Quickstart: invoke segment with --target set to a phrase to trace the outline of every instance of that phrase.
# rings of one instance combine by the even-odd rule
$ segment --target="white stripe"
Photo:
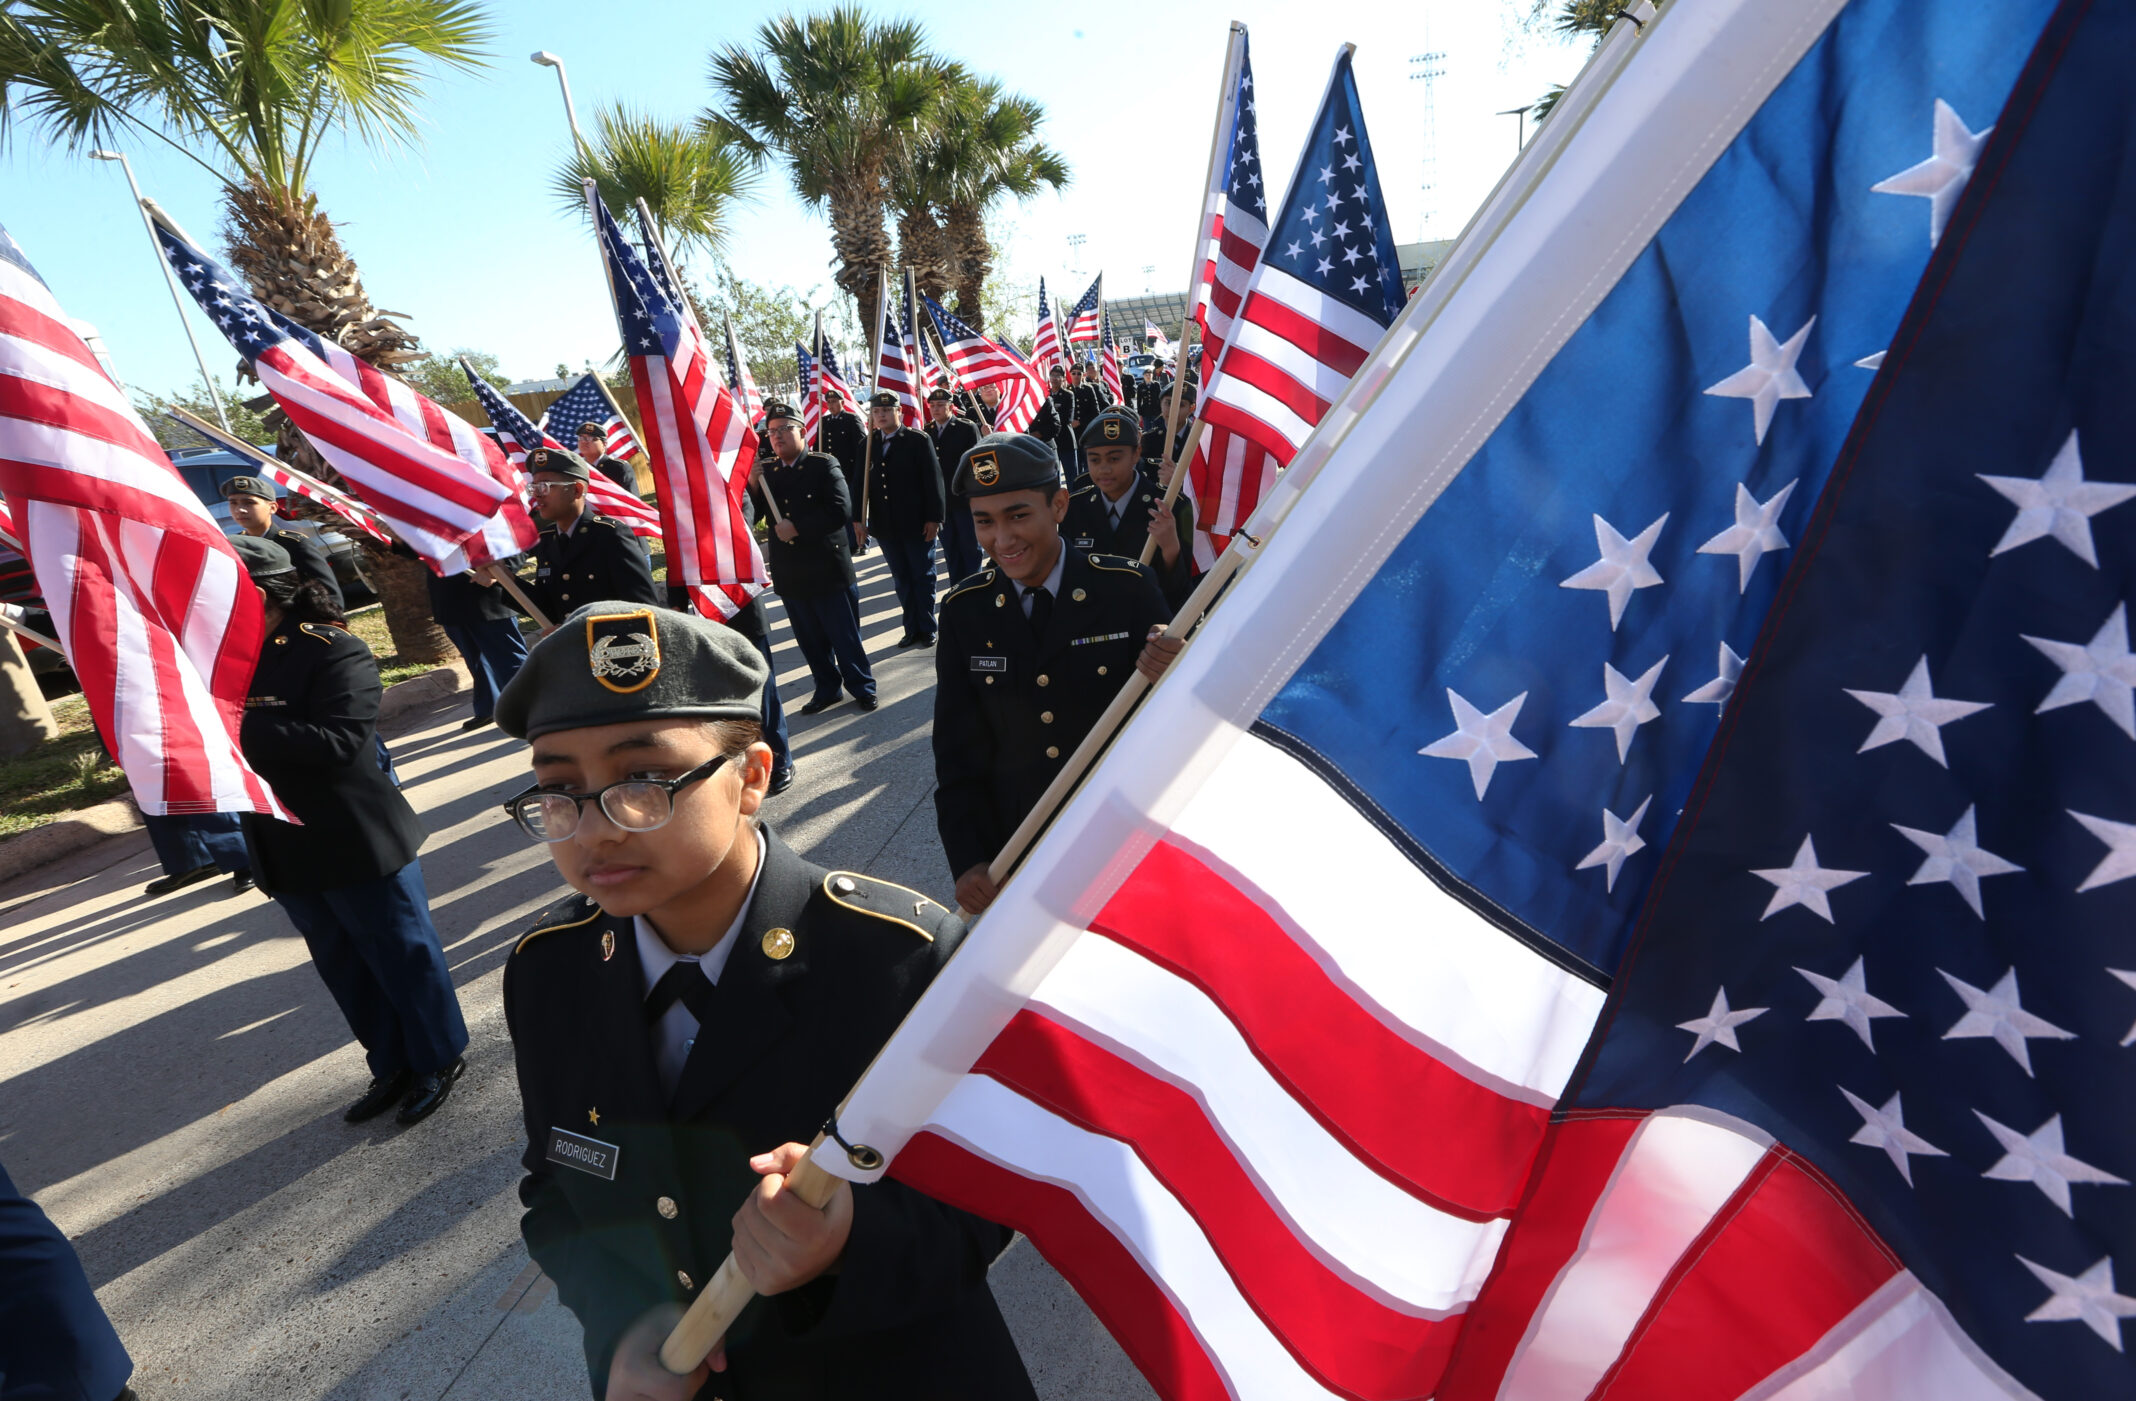
[[[1666,1276],[1765,1154],[1768,1144],[1732,1127],[1665,1110],[1641,1123],[1589,1218],[1580,1246],[1555,1279],[1501,1383],[1498,1401],[1554,1401],[1587,1396],[1618,1357]]]
[[[1221,397],[1236,377],[1233,356],[1253,355],[1301,385],[1324,405],[1338,397],[1351,375],[1337,366],[1319,359],[1316,354],[1255,319],[1250,306],[1234,326],[1234,335],[1225,352],[1227,365],[1224,381],[1215,392]]]
[[[1192,1217],[1126,1146],[1071,1125],[986,1077],[968,1076],[946,1097],[930,1126],[942,1136],[1014,1173],[1067,1189],[1123,1245],[1166,1294],[1202,1344],[1238,1401],[1294,1401],[1301,1397],[1334,1395],[1304,1371],[1244,1298]]]
[[[1269,431],[1295,450],[1311,432],[1313,425],[1295,413],[1290,406],[1259,388],[1230,375],[1225,375],[1209,397],[1215,401],[1237,409],[1266,425]]]
[[[1742,1401],[1856,1401],[1860,1398],[1920,1397],[1943,1401],[2037,1401],[2034,1394],[1994,1364],[1958,1326],[1944,1305],[1909,1272],[1900,1272],[1866,1300],[1810,1350],[1744,1394]]]
[[[1297,760],[1250,734],[1235,745],[1173,821],[1174,832],[1251,879],[1331,974],[1390,1024],[1449,1064],[1499,1092],[1547,1107],[1560,1096],[1603,1004],[1604,993],[1500,932],[1440,888],[1373,826]],[[1345,873],[1341,882],[1326,879],[1337,868]]]
[[[1076,943],[1033,994],[1032,1009],[1185,1090],[1196,1101],[1273,1207],[1307,1248],[1355,1286],[1408,1313],[1440,1317],[1472,1301],[1493,1263],[1507,1223],[1466,1221],[1425,1204],[1355,1157],[1271,1075],[1230,1019],[1206,994],[1179,977],[1107,938],[1092,933]]]
[[[1264,258],[1257,270],[1257,280],[1253,290],[1288,308],[1301,317],[1315,323],[1366,353],[1378,344],[1388,328],[1382,323],[1290,274],[1286,270]]]

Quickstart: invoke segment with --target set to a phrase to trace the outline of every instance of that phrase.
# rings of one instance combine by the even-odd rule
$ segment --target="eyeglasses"
[[[584,804],[597,801],[605,818],[625,832],[649,832],[664,826],[673,816],[674,795],[686,786],[710,777],[733,756],[723,753],[673,780],[625,780],[592,793],[576,794],[543,790],[536,786],[512,797],[502,807],[533,840],[554,843],[572,838],[581,822]]]
[[[579,481],[533,481],[528,484],[528,489],[530,493],[537,496],[544,495],[553,490],[562,490],[582,486]]]

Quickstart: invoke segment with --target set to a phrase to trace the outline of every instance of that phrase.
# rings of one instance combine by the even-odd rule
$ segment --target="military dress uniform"
[[[864,499],[864,473],[868,431],[858,415],[850,411],[824,414],[818,433],[818,449],[836,462],[847,483],[849,499],[857,508]],[[855,524],[849,523],[846,530],[849,543],[858,553],[860,549]]]
[[[1077,450],[1074,423],[1076,411],[1074,387],[1065,383],[1061,387],[1049,389],[1044,406],[1031,425],[1031,434],[1052,442],[1056,448],[1062,481],[1067,481],[1077,474]]]
[[[534,565],[533,576],[521,583],[529,596],[553,624],[592,600],[618,600],[655,605],[661,602],[644,545],[631,531],[599,514],[589,502],[566,530],[545,522],[529,555]],[[564,449],[538,448],[528,454],[526,467],[530,475],[547,472],[580,482],[590,481],[591,467],[576,454]]]
[[[604,453],[589,465],[594,469],[601,472],[620,488],[634,496],[640,495],[636,469],[629,463],[611,454]]]
[[[325,584],[337,611],[345,610],[346,606],[338,578],[324,550],[315,537],[281,524],[271,524],[257,538],[268,539],[281,546],[300,576]],[[224,481],[221,492],[225,500],[240,494],[254,496],[273,506],[278,501],[274,488],[258,477],[238,476]]]
[[[930,645],[935,637],[934,542],[925,538],[924,526],[932,523],[939,528],[946,516],[943,478],[931,438],[924,432],[899,426],[886,436],[870,431],[872,450],[865,521],[871,538],[881,544],[901,606],[904,633],[899,645]],[[872,407],[896,406],[895,395],[879,392],[871,401]]]
[[[945,562],[951,586],[978,572],[984,562],[977,540],[969,499],[951,490],[945,502],[946,517],[941,534]],[[945,476],[953,474],[964,453],[978,442],[981,433],[970,418],[954,415],[942,423],[929,422],[925,430],[933,442],[938,463],[947,465]]]
[[[856,585],[846,532],[852,516],[846,481],[835,460],[820,452],[805,452],[789,465],[775,456],[758,466],[755,477],[759,515],[769,517],[761,502],[766,491],[798,533],[793,541],[782,540],[774,530],[766,537],[765,552],[773,583],[785,605],[796,643],[809,667],[815,690],[805,709],[810,714],[837,700],[841,686],[865,708],[874,708],[876,685],[860,631]],[[766,411],[792,417],[789,407],[774,403]]]
[[[586,897],[569,897],[539,918],[506,961],[502,996],[516,1061],[526,1129],[521,1227],[528,1249],[581,1324],[593,1395],[602,1396],[620,1338],[652,1308],[692,1302],[730,1251],[733,1215],[758,1184],[749,1156],[814,1137],[962,937],[962,924],[936,901],[897,885],[809,864],[759,822],[757,877],[722,941],[697,957],[676,954],[648,920],[610,915]],[[726,1337],[728,1370],[712,1375],[697,1395],[727,1401],[805,1401],[873,1397],[936,1401],[1022,1401],[1034,1394],[985,1277],[1012,1233],[891,1180],[852,1187],[852,1228],[836,1269],[791,1291],[752,1300]],[[628,690],[612,684],[614,664],[578,625],[543,640],[499,707],[499,726],[523,739],[628,719],[748,717],[769,674],[754,652],[705,619],[656,610],[610,624],[655,635],[629,658]],[[595,619],[626,606],[602,602],[581,616]]]
[[[1057,586],[1026,590],[994,568],[985,569],[944,597],[932,742],[938,783],[936,802],[938,830],[954,877],[995,856],[1130,675],[1152,627],[1169,621],[1172,613],[1153,571],[1132,558],[1088,552],[1062,541]],[[976,478],[991,468],[998,473],[995,485],[1024,480],[1049,490],[1045,445],[1025,435],[994,434],[965,456],[957,485],[976,495],[998,494]],[[983,460],[991,450],[999,465]]]
[[[1110,502],[1093,482],[1073,493],[1060,531],[1072,549],[1140,559],[1149,534],[1150,514],[1161,507],[1164,493],[1139,474],[1120,502]],[[1180,544],[1178,557],[1168,569],[1153,551],[1151,562],[1169,606],[1175,611],[1192,591],[1196,575],[1192,554],[1193,513],[1191,503],[1182,495],[1172,503],[1172,513]]]

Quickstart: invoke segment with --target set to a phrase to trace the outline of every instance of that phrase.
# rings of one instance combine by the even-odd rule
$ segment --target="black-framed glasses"
[[[615,783],[591,793],[575,794],[531,788],[509,799],[502,807],[533,840],[551,843],[567,840],[576,833],[586,802],[597,802],[607,820],[626,832],[648,832],[664,826],[673,816],[674,795],[684,787],[710,777],[733,756],[723,753],[672,780],[633,779]]]

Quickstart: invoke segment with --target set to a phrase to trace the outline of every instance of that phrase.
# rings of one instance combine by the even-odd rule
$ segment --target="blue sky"
[[[1514,118],[1494,115],[1575,74],[1587,52],[1526,23],[1532,0],[1455,4],[1439,0],[1345,6],[1338,25],[1317,7],[1287,3],[1008,6],[947,0],[891,10],[922,19],[940,49],[1042,101],[1050,112],[1045,137],[1065,153],[1076,175],[1069,190],[1010,208],[1006,274],[1017,289],[1084,283],[1102,267],[1112,296],[1184,285],[1228,19],[1250,27],[1265,162],[1273,183],[1287,179],[1339,42],[1356,42],[1358,79],[1399,241],[1423,232],[1423,84],[1409,80],[1410,56],[1434,47],[1449,55],[1437,96],[1438,211],[1431,235],[1451,236],[1515,154]],[[600,7],[517,0],[493,6],[497,37],[489,70],[435,82],[420,144],[393,152],[329,145],[313,182],[379,305],[404,313],[429,348],[490,350],[513,377],[533,378],[612,353],[617,339],[584,219],[559,208],[545,187],[570,142],[553,73],[526,58],[544,48],[565,58],[583,122],[596,105],[620,99],[677,120],[711,102],[706,56],[719,44],[746,39],[787,5],[628,2]],[[20,128],[0,164],[0,217],[73,317],[96,326],[117,371],[133,387],[160,392],[184,387],[197,373],[118,167],[53,149]],[[774,173],[738,219],[729,255],[744,277],[803,288],[830,286],[828,226],[789,195],[784,173]],[[216,247],[217,185],[201,168],[145,136],[124,143],[142,186],[194,234]],[[211,365],[226,378],[234,360],[195,316]],[[1079,257],[1070,255],[1069,235],[1085,235]]]

